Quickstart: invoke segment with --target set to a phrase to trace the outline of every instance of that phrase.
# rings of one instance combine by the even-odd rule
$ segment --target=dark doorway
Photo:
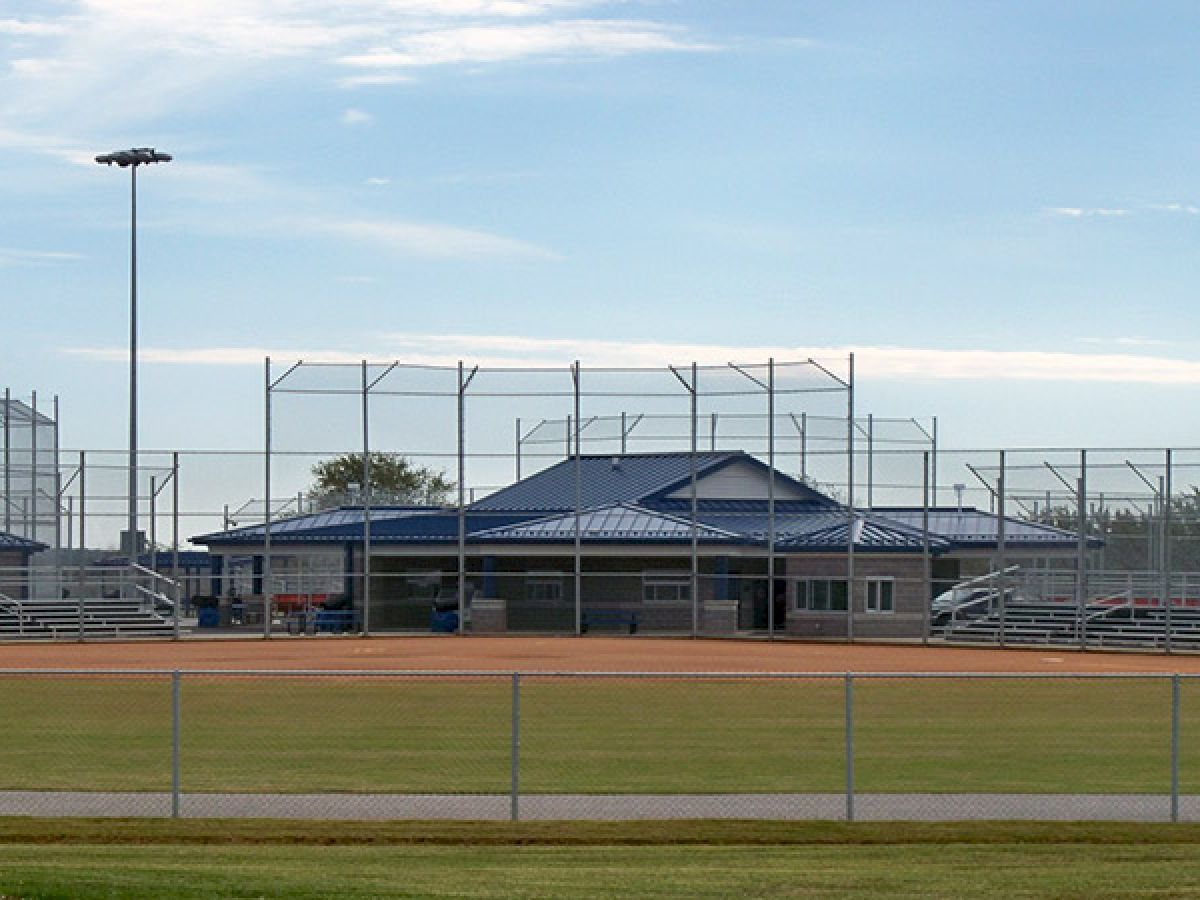
[[[777,578],[774,580],[773,599],[773,621],[775,632],[785,631],[787,618],[787,579]]]

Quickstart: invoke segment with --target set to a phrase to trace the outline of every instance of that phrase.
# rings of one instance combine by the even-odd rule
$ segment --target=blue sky
[[[1197,7],[1194,3],[770,2],[531,0],[171,0],[8,0],[0,9],[0,270],[6,317],[4,385],[61,396],[65,443],[75,447],[123,446],[127,333],[128,174],[93,164],[95,153],[153,145],[177,158],[139,176],[144,447],[259,447],[262,358],[390,359],[601,365],[858,355],[860,411],[895,416],[939,416],[949,445],[1198,445],[1191,411],[1200,377],[1195,301],[1200,224]]]

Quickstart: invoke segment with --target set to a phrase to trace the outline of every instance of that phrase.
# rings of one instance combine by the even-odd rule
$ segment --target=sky
[[[811,2],[807,0],[342,0],[4,0],[0,17],[0,280],[6,318],[3,386],[59,397],[65,447],[124,446],[128,339],[129,172],[95,165],[95,154],[150,145],[175,157],[138,175],[142,446],[261,448],[263,358],[543,365],[653,365],[856,356],[857,410],[883,416],[938,416],[944,446],[1200,446],[1193,410],[1200,372],[1195,301],[1200,230],[1199,6],[1189,2]]]

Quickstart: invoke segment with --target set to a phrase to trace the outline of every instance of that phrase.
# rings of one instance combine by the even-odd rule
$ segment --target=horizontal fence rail
[[[994,819],[1200,821],[1199,675],[1123,673],[657,672],[0,669],[0,714],[6,724],[0,775],[0,815],[79,816],[246,817],[321,819],[651,819],[696,818],[911,820]]]

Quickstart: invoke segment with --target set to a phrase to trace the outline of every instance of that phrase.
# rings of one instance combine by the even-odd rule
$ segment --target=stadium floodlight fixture
[[[170,162],[173,158],[169,154],[158,151],[153,148],[133,148],[129,150],[116,151],[112,153],[99,155],[94,158],[97,163],[109,165],[115,164],[122,168],[144,164]]]
[[[128,498],[128,532],[127,545],[131,564],[135,563],[140,549],[137,527],[138,428],[137,421],[137,274],[136,175],[137,167],[141,165],[170,162],[173,156],[152,148],[143,147],[97,155],[94,160],[99,164],[130,169],[131,179],[130,333],[129,417]]]

